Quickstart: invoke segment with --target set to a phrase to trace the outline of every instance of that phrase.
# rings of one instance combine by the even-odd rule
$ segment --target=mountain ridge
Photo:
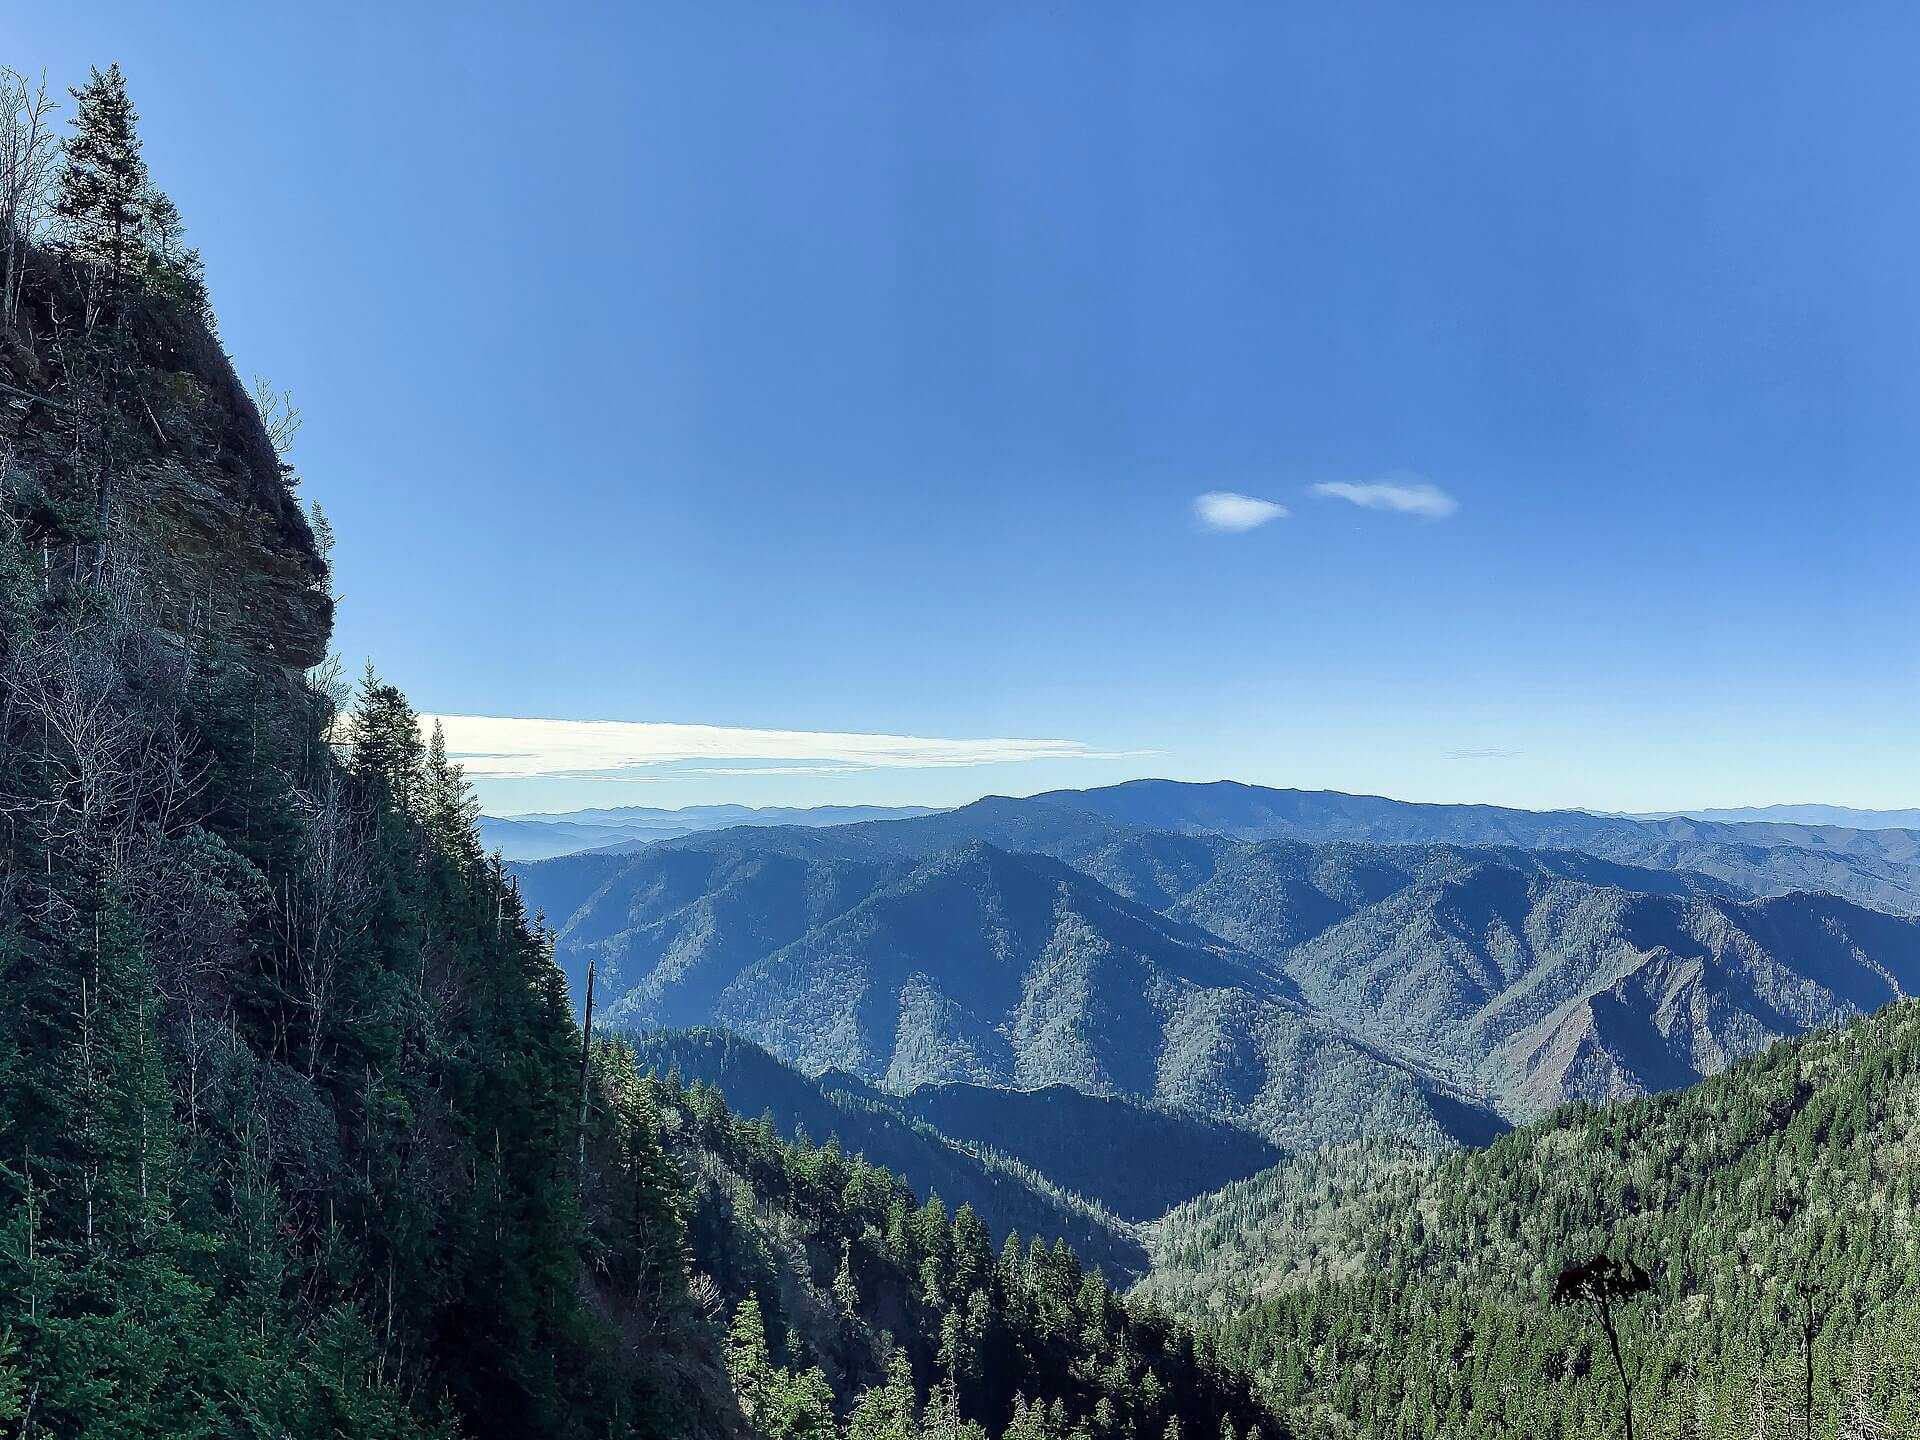
[[[1778,1037],[1839,1020],[1915,988],[1910,922],[1844,901],[1761,894],[1722,875],[1541,845],[1231,839],[1216,833],[1143,828],[1134,822],[1142,793],[1155,804],[1147,818],[1272,827],[1274,794],[1251,787],[1131,786],[1027,800],[994,796],[948,812],[827,827],[713,830],[624,861],[568,859],[515,870],[535,894],[574,875],[572,895],[592,891],[558,929],[560,958],[577,985],[595,958],[613,1024],[727,1024],[814,1072],[838,1065],[895,1090],[935,1081],[1046,1084],[1214,1107],[1290,1144],[1301,1134],[1277,1128],[1275,1102],[1185,1067],[1191,1055],[1237,1056],[1264,1074],[1283,1030],[1295,1064],[1409,1067],[1429,1097],[1485,1095],[1516,1119],[1573,1098],[1618,1098],[1693,1079]],[[1165,978],[1115,964],[1115,932],[1142,925],[1214,967],[1205,984],[1147,1025],[1135,1004]],[[1027,941],[959,891],[929,891],[943,864],[968,851],[1026,878]],[[1041,962],[1055,936],[1046,885],[1068,888],[1067,921],[1105,960],[1051,977]],[[971,943],[970,984],[1024,945],[1019,995],[1003,986],[982,1011],[953,989],[953,945]],[[1155,1034],[1156,1065],[1099,1057],[1087,1034]],[[888,885],[921,889],[912,924],[873,927]],[[1469,806],[1498,814],[1503,834],[1559,840],[1558,818]],[[1428,823],[1425,810],[1358,796],[1362,808],[1381,806],[1395,832]],[[678,865],[729,878],[676,897],[668,870]],[[1316,813],[1325,795],[1282,795]],[[1311,1084],[1289,1094],[1341,1104]],[[1805,949],[1800,971],[1773,950]],[[787,875],[778,905],[767,881]],[[1655,858],[1672,860],[1662,827]],[[1316,1046],[1348,1046],[1343,1062]],[[1348,827],[1344,796],[1331,823]]]

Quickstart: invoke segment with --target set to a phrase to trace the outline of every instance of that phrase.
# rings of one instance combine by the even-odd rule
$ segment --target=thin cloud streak
[[[1044,761],[1118,759],[1142,752],[1100,751],[1076,740],[1015,738],[960,739],[846,732],[812,732],[650,722],[594,721],[463,715],[421,715],[420,724],[424,736],[436,721],[443,726],[449,755],[475,780],[562,778],[631,781],[691,774],[750,776],[758,774],[827,775],[906,769],[939,769]]]
[[[1455,513],[1459,507],[1458,501],[1446,491],[1428,481],[1386,481],[1365,483],[1331,482],[1313,485],[1312,493],[1322,497],[1342,499],[1360,507],[1415,515],[1428,520],[1444,519]]]
[[[1287,518],[1291,512],[1286,506],[1267,500],[1231,492],[1211,491],[1197,496],[1193,502],[1194,517],[1202,527],[1219,532],[1242,533],[1259,527],[1277,519]]]

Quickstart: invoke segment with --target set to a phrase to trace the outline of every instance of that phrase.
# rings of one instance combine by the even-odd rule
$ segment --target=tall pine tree
[[[148,175],[136,129],[137,117],[117,63],[104,72],[94,69],[88,83],[71,91],[77,105],[54,206],[69,253],[107,277],[111,291],[117,292],[143,256],[142,227],[150,211]]]

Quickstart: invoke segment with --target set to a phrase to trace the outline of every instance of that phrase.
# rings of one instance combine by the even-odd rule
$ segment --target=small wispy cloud
[[[1138,752],[1101,751],[1075,740],[1018,738],[957,739],[850,732],[793,731],[689,724],[458,715],[420,716],[423,736],[437,720],[444,728],[448,753],[473,779],[599,779],[635,782],[689,775],[832,775],[896,769],[938,769],[1024,762],[1121,758]]]
[[[1457,760],[1483,760],[1513,758],[1522,754],[1521,750],[1493,747],[1451,749],[1445,752],[1446,758]]]
[[[1363,508],[1383,510],[1415,515],[1428,520],[1444,519],[1458,511],[1458,500],[1438,486],[1425,480],[1392,480],[1366,483],[1331,482],[1313,485],[1312,494],[1344,500]]]
[[[1200,525],[1211,530],[1230,533],[1250,531],[1274,520],[1288,517],[1291,513],[1286,506],[1264,499],[1225,491],[1210,491],[1197,496],[1193,503],[1194,516]]]

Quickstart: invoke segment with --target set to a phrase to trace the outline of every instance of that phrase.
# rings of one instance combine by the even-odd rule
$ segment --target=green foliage
[[[30,268],[28,314],[65,307],[75,285],[114,314],[49,346],[13,331],[0,356],[50,393],[20,417],[0,506],[0,1062],[0,1425],[39,1436],[673,1436],[725,1432],[724,1390],[686,1270],[685,1183],[661,1147],[658,1114],[631,1064],[595,1063],[587,1134],[580,1133],[581,1038],[547,942],[475,839],[473,801],[442,743],[424,747],[404,696],[372,675],[346,718],[259,648],[250,617],[198,611],[164,624],[165,576],[195,595],[213,587],[209,565],[270,550],[299,574],[304,532],[275,466],[231,523],[271,533],[233,536],[219,560],[165,549],[178,535],[141,506],[105,504],[169,465],[202,474],[232,452],[225,411],[192,396],[212,370],[178,343],[206,333],[179,279],[178,218],[147,182],[123,82],[110,70],[84,89],[61,200],[69,262]]]
[[[862,1392],[847,1424],[846,1440],[913,1440],[916,1420],[916,1397],[911,1367],[904,1353],[896,1349],[890,1356],[885,1380],[868,1388]],[[1007,1433],[1010,1440],[1014,1433],[1011,1426]]]
[[[146,201],[150,185],[136,130],[137,118],[117,63],[104,72],[94,69],[87,84],[72,91],[76,108],[54,210],[65,227],[68,246],[77,257],[120,281],[131,272],[147,208]]]
[[[1627,1276],[1637,1263],[1656,1278],[1650,1294],[1618,1294],[1611,1309],[1645,1433],[1714,1437],[1782,1428],[1804,1409],[1802,1317],[1811,1315],[1815,1435],[1867,1434],[1912,1413],[1920,1246],[1906,1220],[1915,1198],[1911,1157],[1920,1141],[1920,1005],[1906,1001],[1846,1027],[1779,1046],[1687,1091],[1605,1108],[1574,1106],[1479,1151],[1429,1157],[1379,1150],[1289,1166],[1170,1215],[1159,1245],[1167,1263],[1147,1290],[1179,1310],[1234,1315],[1219,1331],[1222,1349],[1259,1373],[1261,1391],[1300,1431],[1405,1436],[1587,1435],[1619,1426],[1621,1396],[1606,1337],[1585,1308],[1553,1306],[1554,1285],[1572,1262],[1603,1254]],[[1242,1298],[1267,1295],[1236,1316]]]
[[[920,1118],[919,1096],[895,1096],[874,1090],[842,1074],[808,1078],[750,1042],[725,1032],[703,1030],[684,1032],[650,1032],[632,1038],[642,1064],[659,1072],[673,1071],[721,1089],[741,1113],[768,1114],[781,1137],[832,1140],[899,1176],[919,1191],[934,1191],[973,1208],[996,1236],[1018,1231],[1065,1237],[1082,1259],[1118,1282],[1144,1273],[1147,1254],[1128,1226],[1101,1206],[1064,1190],[1035,1169],[985,1143],[966,1141],[937,1130]],[[1030,1136],[1060,1124],[1054,1091],[1028,1095],[1005,1092],[1007,1108],[999,1113],[1000,1137],[1019,1147],[1022,1125]],[[1179,1119],[1133,1108],[1115,1117],[1122,1104],[1072,1096],[1119,1131],[1132,1132],[1135,1123],[1179,1127]],[[1252,1137],[1238,1136],[1237,1154],[1274,1153]],[[1206,1167],[1204,1158],[1167,1167],[1189,1175]]]
[[[624,1025],[718,1024],[760,1040],[806,1071],[841,1068],[871,1083],[1036,1087],[1060,1085],[1232,1123],[1283,1146],[1375,1134],[1417,1134],[1435,1143],[1494,1132],[1500,1123],[1416,1066],[1362,1043],[1300,1004],[1292,985],[1252,955],[1131,901],[1054,859],[971,841],[908,864],[878,850],[877,833],[945,836],[968,819],[964,813],[825,831],[741,831],[679,841],[637,854],[575,909],[562,934],[560,959],[578,977],[592,959],[609,986],[608,1020]],[[555,867],[552,894],[563,903],[591,867]],[[1219,1174],[1222,1165],[1197,1155],[1193,1175],[1168,1174],[1166,1184]],[[1057,1162],[1063,1147],[1040,1147],[1028,1164]],[[1231,1162],[1235,1147],[1214,1139],[1211,1152]]]
[[[87,84],[72,91],[75,102],[72,135],[67,139],[54,207],[68,254],[105,280],[111,300],[123,300],[130,285],[137,285],[164,303],[202,316],[206,304],[199,255],[184,244],[182,219],[173,202],[151,184],[137,132],[137,116],[117,63],[104,72],[94,69]]]
[[[1174,1415],[1203,1435],[1217,1434],[1229,1418],[1241,1429],[1266,1418],[1242,1377],[1218,1362],[1204,1338],[1149,1305],[1129,1303],[1079,1263],[1064,1242],[1024,1244],[1011,1235],[996,1256],[986,1226],[967,1205],[951,1212],[935,1194],[920,1202],[897,1177],[832,1143],[782,1142],[768,1123],[737,1118],[713,1086],[653,1076],[669,1150],[695,1178],[688,1227],[695,1266],[736,1303],[726,1348],[735,1394],[758,1434],[843,1434],[850,1440],[891,1440],[892,1435],[1000,1435],[1036,1396],[1043,1410],[1108,1435],[1155,1432]],[[816,1401],[829,1392],[843,1421],[837,1431],[820,1430]],[[856,1296],[860,1324],[844,1323]]]

